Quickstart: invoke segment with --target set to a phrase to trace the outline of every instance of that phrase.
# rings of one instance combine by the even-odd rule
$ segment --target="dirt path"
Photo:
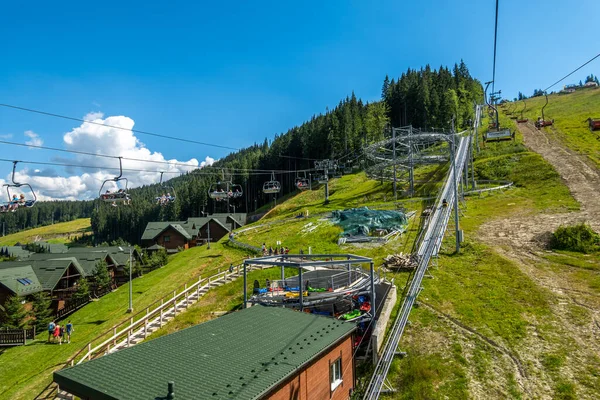
[[[519,129],[523,136],[525,146],[538,153],[556,169],[574,197],[580,204],[581,211],[559,214],[518,215],[485,223],[479,230],[480,240],[494,247],[503,256],[516,262],[520,269],[535,282],[553,293],[553,298],[550,304],[556,330],[556,336],[553,341],[540,340],[535,332],[536,328],[534,323],[531,334],[522,349],[517,349],[526,363],[539,368],[540,373],[524,383],[538,398],[550,398],[555,378],[545,372],[541,360],[545,354],[558,350],[557,342],[567,346],[572,342],[572,351],[560,374],[573,380],[579,375],[581,363],[590,362],[587,355],[592,354],[600,354],[600,345],[598,338],[600,331],[600,293],[592,293],[577,280],[570,279],[569,271],[563,270],[557,271],[544,257],[544,248],[550,235],[558,226],[580,222],[589,223],[596,231],[600,231],[600,172],[594,167],[589,165],[584,157],[566,148],[550,133],[536,129],[532,124],[519,124]],[[584,309],[589,315],[585,322],[574,320],[572,307]],[[589,392],[580,385],[579,398],[594,398],[598,393]]]

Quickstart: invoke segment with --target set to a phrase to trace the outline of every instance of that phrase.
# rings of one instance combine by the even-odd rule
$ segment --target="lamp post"
[[[129,313],[133,313],[132,296],[132,247],[129,247],[129,307],[127,311]],[[125,250],[121,247],[119,247],[120,250],[123,251]]]
[[[209,251],[210,247],[210,218],[209,221],[207,223],[207,248]]]

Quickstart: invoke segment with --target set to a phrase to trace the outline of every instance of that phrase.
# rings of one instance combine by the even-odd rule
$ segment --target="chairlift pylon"
[[[544,93],[546,100],[545,104],[542,108],[541,110],[542,116],[538,118],[536,122],[535,123],[536,128],[540,129],[547,126],[552,126],[554,122],[554,119],[550,120],[545,120],[544,110],[545,108],[548,104],[548,97],[547,92],[544,92]]]
[[[119,161],[119,165],[120,171],[119,175],[113,178],[104,180],[99,191],[99,198],[100,200],[108,203],[112,203],[113,206],[117,206],[117,203],[122,203],[128,206],[131,202],[131,199],[128,193],[128,179],[123,177],[122,161],[122,157],[118,157]],[[118,189],[116,192],[111,192],[107,189],[106,193],[102,193],[104,186],[109,182],[114,182],[116,187],[118,188],[118,182],[123,181],[125,182],[125,188]]]
[[[165,206],[175,201],[176,199],[176,193],[174,187],[171,185],[163,185],[163,177],[164,171],[160,171],[160,177],[159,186],[157,196],[155,199],[156,203],[161,206]]]
[[[281,185],[279,181],[275,180],[275,175],[273,171],[271,175],[271,180],[264,183],[263,186],[263,193],[268,194],[275,194],[279,193],[281,189]]]
[[[21,183],[15,181],[16,166],[19,161],[13,161],[13,169],[11,179],[12,183],[8,183],[3,185],[3,187],[6,187],[7,193],[8,202],[0,207],[0,212],[9,212],[7,211],[15,212],[19,207],[23,207],[30,208],[34,206],[37,201],[37,197],[33,189],[29,183]],[[11,194],[10,188],[20,188],[25,186],[29,188],[31,194],[31,198],[27,198],[24,193],[21,193],[19,197],[16,193]]]

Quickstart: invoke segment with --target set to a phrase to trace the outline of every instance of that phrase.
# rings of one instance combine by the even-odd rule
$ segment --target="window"
[[[334,391],[342,382],[342,368],[341,357],[340,357],[330,364],[330,377],[331,391]]]
[[[24,278],[20,278],[16,280],[23,285],[25,285],[26,286],[31,284],[32,282],[28,279]]]
[[[163,240],[166,244],[166,242],[170,242],[170,235],[165,235],[163,238]]]

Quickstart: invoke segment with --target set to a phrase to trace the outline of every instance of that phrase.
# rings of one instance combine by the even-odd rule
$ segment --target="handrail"
[[[187,309],[190,293],[196,291],[199,297],[201,288],[209,288],[212,283],[226,278],[231,275],[239,275],[241,270],[239,264],[235,271],[229,272],[227,269],[216,273],[207,278],[203,278],[199,276],[197,281],[190,285],[186,284],[181,292],[173,291],[173,295],[166,296],[156,301],[127,320],[122,322],[106,331],[92,340],[76,354],[67,361],[67,365],[72,366],[93,358],[98,352],[107,353],[111,349],[111,343],[113,348],[117,346],[117,342],[126,339],[128,344],[131,337],[132,332],[143,327],[148,328],[149,321],[158,318],[162,321],[165,310],[173,308],[176,315],[178,308],[178,303],[185,300]],[[92,347],[94,342],[112,332],[112,335],[106,338],[100,343]],[[124,324],[129,324],[121,329],[120,329]],[[153,309],[150,308],[161,302]],[[141,315],[140,319],[135,318]],[[146,329],[143,334],[146,335]]]
[[[229,274],[227,270],[223,271],[218,270],[219,272],[207,278],[200,278],[189,286],[185,284],[183,290],[177,294],[175,289],[174,295],[168,295],[161,298],[150,304],[143,310],[133,315],[129,318],[113,326],[100,334],[88,342],[84,347],[66,361],[64,367],[75,365],[81,362],[74,362],[86,351],[85,355],[81,358],[83,360],[91,358],[90,350],[97,351],[100,345],[92,347],[92,344],[107,335],[112,333],[108,340],[107,338],[101,343],[105,346],[109,340],[119,340],[115,336],[131,330],[148,320],[152,316],[154,316],[169,305],[173,307],[172,301],[180,299],[191,291],[198,288],[198,285],[205,283],[209,284],[214,281],[221,279]],[[235,273],[239,273],[240,269],[239,265]],[[127,323],[128,327],[121,329]]]

